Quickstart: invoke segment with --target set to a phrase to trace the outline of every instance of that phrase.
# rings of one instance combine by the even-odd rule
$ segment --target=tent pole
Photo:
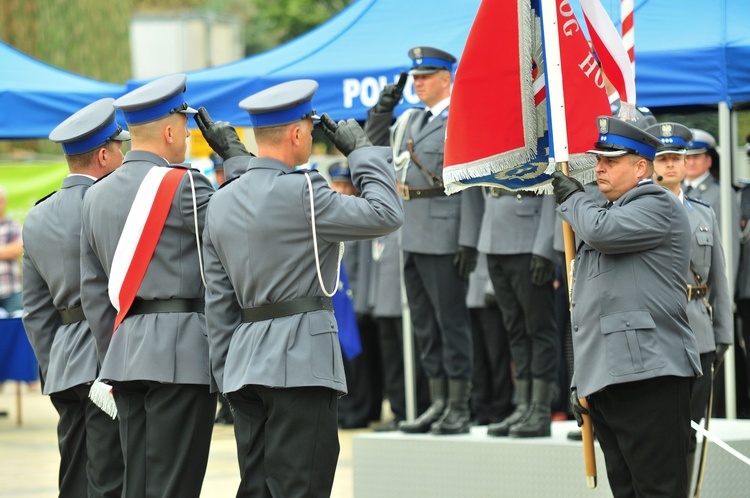
[[[733,133],[729,106],[727,102],[720,102],[718,106],[719,116],[719,154],[721,158],[720,165],[720,176],[723,181],[720,182],[720,201],[722,216],[720,221],[722,236],[722,242],[726,263],[725,268],[729,289],[729,296],[734,296],[735,287],[734,264],[734,248],[732,244],[732,232],[740,228],[732,226],[733,216],[732,196],[734,195],[732,185],[732,165],[733,161],[732,138]],[[730,346],[724,358],[725,396],[726,419],[736,419],[736,388],[734,350],[734,346]]]

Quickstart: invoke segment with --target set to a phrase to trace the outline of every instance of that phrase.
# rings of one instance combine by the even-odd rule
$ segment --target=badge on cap
[[[420,59],[419,63],[421,63],[422,54],[422,50],[421,47],[416,47],[413,52],[414,56],[416,59]]]
[[[660,135],[663,137],[668,137],[672,136],[673,130],[672,124],[668,123],[665,123],[661,125]]]
[[[599,132],[602,134],[606,134],[608,133],[609,125],[609,120],[604,117],[600,117],[598,121]]]

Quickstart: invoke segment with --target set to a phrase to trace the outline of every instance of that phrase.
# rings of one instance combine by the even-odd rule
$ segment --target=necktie
[[[690,185],[689,185],[685,188],[684,193],[686,195],[688,195],[694,190],[692,186]]]
[[[425,109],[420,117],[422,121],[419,128],[420,130],[424,128],[429,122],[429,120],[432,115],[431,111],[429,109]]]
[[[613,203],[612,201],[608,201],[603,207],[605,210],[609,210],[613,205]]]

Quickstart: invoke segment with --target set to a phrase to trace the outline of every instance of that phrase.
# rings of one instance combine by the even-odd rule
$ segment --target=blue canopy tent
[[[97,81],[58,69],[28,56],[0,41],[0,111],[0,139],[23,139],[47,137],[54,127],[79,109],[96,100],[107,97],[118,97],[124,93],[125,86]]]
[[[206,106],[217,118],[241,125],[248,125],[247,115],[237,107],[239,101],[257,91],[277,83],[298,78],[314,78],[321,86],[314,100],[317,109],[337,119],[352,117],[363,121],[367,109],[376,102],[380,87],[393,80],[410,65],[406,51],[415,45],[433,45],[460,56],[480,0],[357,0],[339,14],[314,30],[273,50],[227,65],[189,73],[187,97],[192,106]],[[724,0],[708,3],[698,0],[685,0],[676,8],[673,2],[666,0],[635,0],[636,60],[638,103],[653,107],[727,103],[750,101],[750,31],[744,26],[750,11],[748,0]],[[620,0],[601,0],[619,28]],[[418,102],[408,85],[404,100],[397,113]],[[583,20],[577,0],[570,0],[579,20]],[[498,34],[498,50],[502,50],[502,34]],[[131,88],[141,82],[129,82]]]
[[[384,0],[357,0],[332,19],[303,36],[269,51],[231,64],[189,73],[186,98],[192,107],[206,106],[215,118],[241,125],[249,125],[248,115],[237,107],[241,99],[274,84],[298,78],[312,78],[321,83],[313,101],[318,112],[326,112],[336,119],[349,118],[365,119],[367,109],[376,103],[382,84],[398,78],[399,73],[409,68],[408,49],[417,45],[433,45],[459,56],[481,0],[414,0],[406,1]],[[397,111],[401,111],[418,102],[408,87],[405,102]],[[142,82],[129,82],[129,87],[137,86]]]

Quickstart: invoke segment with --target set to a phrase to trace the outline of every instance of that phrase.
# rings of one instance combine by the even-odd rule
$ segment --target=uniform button
[[[574,307],[575,305],[575,301],[572,301],[571,303],[571,307]]]
[[[391,163],[393,160],[392,156],[388,156],[386,160],[387,160],[388,163]]]
[[[334,329],[335,327],[334,323],[331,323],[330,325],[331,329]]]
[[[567,207],[563,206],[560,210],[563,212],[567,211]]]
[[[628,327],[630,327],[630,322],[626,322],[625,326],[626,325]]]
[[[579,329],[579,328],[576,324],[574,327],[574,331],[576,331],[576,333]]]

